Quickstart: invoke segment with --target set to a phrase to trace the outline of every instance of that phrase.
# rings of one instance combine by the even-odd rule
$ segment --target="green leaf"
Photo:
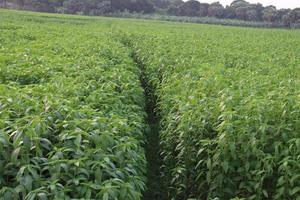
[[[298,186],[294,187],[294,188],[289,190],[290,195],[292,195],[292,196],[296,194],[297,193],[300,193],[300,187],[296,187]],[[299,195],[300,195],[300,194],[299,194]]]
[[[105,192],[103,195],[103,200],[109,200],[109,196],[108,192]]]
[[[38,193],[38,195],[36,196],[38,196],[40,200],[48,200],[48,198],[46,194],[47,193]]]
[[[20,151],[21,151],[21,147],[16,148],[13,152],[12,151],[11,159],[14,164],[17,164],[18,159]]]

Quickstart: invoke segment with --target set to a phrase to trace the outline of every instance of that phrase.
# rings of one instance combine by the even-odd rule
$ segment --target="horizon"
[[[299,8],[300,8],[300,1],[298,0],[284,0],[286,1],[278,0],[246,0],[247,2],[252,3],[260,3],[264,6],[269,6],[271,5],[276,6],[277,9],[288,8],[292,9]],[[234,0],[196,0],[202,3],[211,3],[219,1],[223,6],[226,6],[231,4]],[[188,0],[184,0],[186,1]]]

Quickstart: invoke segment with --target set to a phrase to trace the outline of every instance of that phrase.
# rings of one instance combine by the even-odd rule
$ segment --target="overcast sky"
[[[278,8],[293,8],[300,7],[300,0],[245,0],[252,3],[258,3],[258,2],[264,5],[265,6],[269,5],[273,5],[277,7]],[[197,0],[203,3],[205,2],[210,3],[218,1],[225,6],[225,5],[229,5],[234,0]]]

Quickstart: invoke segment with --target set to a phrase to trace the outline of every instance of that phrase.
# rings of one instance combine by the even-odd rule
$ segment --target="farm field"
[[[260,29],[123,19],[50,14],[0,10],[0,199],[57,199],[150,200],[254,199],[290,199],[300,200],[300,30]]]
[[[299,199],[300,148],[299,143],[300,129],[300,103],[299,99],[300,77],[300,49],[299,32],[293,32],[274,30],[247,29],[216,27],[203,27],[199,29],[191,29],[185,34],[180,28],[167,31],[162,31],[149,35],[147,31],[143,34],[130,35],[130,44],[136,53],[135,58],[144,64],[149,82],[153,88],[158,99],[158,107],[161,117],[161,126],[160,139],[162,151],[163,167],[163,180],[168,190],[169,199],[230,199],[236,197],[248,199]]]

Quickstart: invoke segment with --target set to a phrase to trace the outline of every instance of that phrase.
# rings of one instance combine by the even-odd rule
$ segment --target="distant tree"
[[[264,9],[263,5],[259,3],[255,4],[253,4],[253,7],[256,11],[257,15],[257,19],[258,21],[262,21],[262,13]]]
[[[84,4],[81,0],[66,0],[68,1],[64,1],[63,5],[64,9],[64,12],[73,14],[78,13],[82,13],[84,10],[85,5]]]
[[[236,13],[237,18],[240,19],[248,21],[257,21],[259,20],[259,16],[258,12],[252,4],[251,5],[239,8],[237,8]]]
[[[59,8],[57,7],[62,7],[65,0],[48,0],[48,3],[50,7]]]
[[[190,0],[186,2],[180,7],[180,11],[181,15],[186,16],[199,16],[200,5],[199,1],[194,0]]]
[[[49,1],[47,0],[25,0],[21,3],[24,4],[21,6],[28,10],[38,11],[43,12],[53,12],[53,7],[52,9],[49,5]]]
[[[269,6],[265,7],[265,8],[262,13],[262,19],[267,22],[275,22],[277,18],[277,11],[275,6]]]
[[[170,6],[167,10],[167,14],[171,15],[178,16],[180,12],[180,9],[178,7],[174,6]]]
[[[103,0],[105,1],[100,1],[102,2],[98,3],[97,11],[97,15],[99,15],[112,12],[113,11],[111,6],[111,2],[107,0]]]
[[[131,1],[129,0],[111,0],[111,5],[113,10],[116,11],[121,11],[128,10],[131,3]]]
[[[293,26],[298,26],[300,18],[300,8],[292,10],[290,9],[282,9],[278,10],[273,6],[264,7],[261,3],[252,4],[244,0],[234,0],[230,5],[225,8],[218,2],[210,4],[206,3],[201,3],[197,0],[189,0],[185,1],[181,0],[0,0],[0,7],[5,7],[38,11],[45,12],[74,13],[74,14],[78,13],[86,15],[100,15],[108,13],[123,12],[123,11],[145,13],[153,13],[155,12],[164,14],[180,16],[203,17],[210,16],[208,17],[224,18],[237,19],[249,21],[263,21],[283,24],[288,27]]]
[[[249,6],[250,3],[244,0],[237,0],[233,1],[230,5],[231,8],[235,9],[241,7],[245,7]]]
[[[182,12],[181,7],[186,3],[181,0],[168,0],[169,4],[169,6],[167,12],[168,14],[178,16],[182,15],[181,10]]]
[[[146,0],[134,0],[130,2],[128,10],[130,11],[137,12],[150,13],[154,12],[154,7],[152,3]]]
[[[21,8],[25,7],[24,6],[24,0],[16,0],[16,4]]]
[[[167,9],[169,5],[170,4],[168,0],[151,0],[148,2],[151,2],[154,6],[155,8],[162,9]]]
[[[86,15],[99,15],[107,13],[112,12],[111,3],[110,1],[106,0],[86,0],[86,1],[83,8],[83,13]]]
[[[254,9],[250,9],[246,11],[246,20],[249,21],[258,21],[259,18],[258,15],[257,11]]]
[[[0,7],[2,7],[6,8],[7,6],[7,0],[0,0]]]
[[[208,11],[209,5],[208,3],[200,3],[199,14],[200,17],[204,17],[208,15]]]
[[[209,17],[213,17],[222,18],[224,16],[225,12],[225,10],[223,6],[218,2],[214,2],[216,3],[213,3],[209,6],[208,11],[208,15]]]
[[[148,0],[111,0],[111,5],[112,11],[122,11],[127,10],[131,12],[137,12],[150,13],[155,11],[154,6],[152,2]]]
[[[284,16],[288,14],[291,10],[292,9],[279,9],[281,10],[277,10],[277,20],[281,22],[283,22],[283,20]]]
[[[297,23],[300,24],[300,8],[296,8],[296,9],[290,11],[290,12],[283,16],[282,20],[283,20],[284,25],[288,27],[292,26],[292,25]]]
[[[166,0],[170,6],[175,6],[179,7],[180,5],[184,4],[184,1],[182,0]]]
[[[237,19],[246,20],[247,20],[247,11],[249,10],[249,6],[247,5],[242,5],[244,6],[236,7],[235,10],[235,15]]]
[[[235,8],[234,10],[234,8],[230,6],[226,6],[225,10],[224,11],[224,18],[227,18],[231,19],[236,18]]]
[[[111,4],[111,2],[107,0],[100,0],[96,1],[98,0],[94,1],[92,4],[88,5],[90,6],[89,8],[85,8],[85,12],[89,15],[100,15],[108,13],[113,12]]]
[[[247,20],[251,21],[257,19],[257,13],[254,7],[254,5],[249,3],[249,2],[242,0],[236,0],[231,3],[231,5],[226,9],[225,16],[228,18],[236,18],[242,20]]]

